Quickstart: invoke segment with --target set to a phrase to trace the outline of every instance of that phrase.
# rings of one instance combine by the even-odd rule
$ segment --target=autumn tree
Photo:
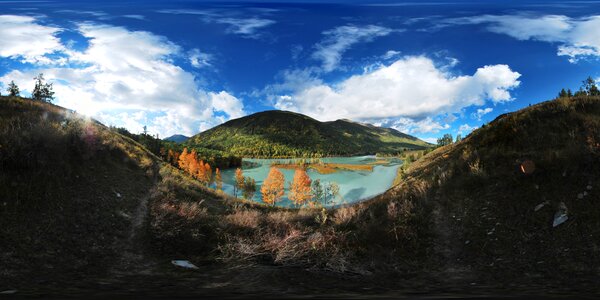
[[[298,168],[300,169],[296,169],[293,180],[290,184],[290,192],[288,197],[296,206],[300,206],[304,204],[312,198],[311,187],[311,179],[307,173],[304,169]]]
[[[263,201],[264,202],[273,206],[279,201],[284,194],[284,183],[285,181],[283,173],[276,168],[271,167],[270,171],[261,188],[261,192]]]
[[[241,168],[237,168],[235,172],[235,177],[234,192],[234,196],[237,197],[237,191],[243,189],[244,179],[243,173]]]
[[[216,190],[221,191],[222,191],[222,184],[223,184],[221,175],[219,167],[215,169],[215,174]]]
[[[179,154],[178,160],[178,164],[179,168],[187,172],[188,171],[188,167],[189,161],[188,159],[189,155],[187,147],[186,149],[185,147],[180,155]]]
[[[7,95],[11,96],[15,96],[14,97],[20,96],[20,91],[18,87],[14,82],[15,81],[11,81],[8,86],[7,92],[10,93]]]

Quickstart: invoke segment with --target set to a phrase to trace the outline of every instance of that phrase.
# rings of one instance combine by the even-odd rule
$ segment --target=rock
[[[546,205],[549,204],[548,201],[544,201],[546,202],[543,202],[537,205],[534,209],[534,211],[538,212],[536,211],[538,211]]]
[[[1,291],[0,294],[6,295],[9,294],[14,294],[18,292],[17,290],[4,290],[6,291]]]
[[[468,241],[465,241],[465,245],[466,245],[470,244],[470,240],[466,240]]]
[[[556,227],[568,220],[568,214],[567,216],[568,210],[564,202],[561,202],[557,211],[555,214],[553,222],[553,227]]]
[[[120,193],[116,192],[115,193],[117,198],[121,198],[122,197]]]
[[[584,195],[583,193],[579,193],[577,196],[578,199],[583,199]]]
[[[185,260],[172,260],[171,263],[176,266],[189,269],[197,269],[199,268],[190,262],[191,261]]]
[[[588,190],[592,190],[592,185],[587,185],[586,189]]]

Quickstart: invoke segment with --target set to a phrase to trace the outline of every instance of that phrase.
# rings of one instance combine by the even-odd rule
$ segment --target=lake
[[[329,164],[343,164],[352,169],[353,166],[362,167],[372,166],[372,170],[355,170],[341,169],[329,174],[322,174],[311,168],[306,171],[313,181],[319,179],[323,185],[334,181],[339,187],[339,196],[334,199],[326,206],[332,206],[360,201],[383,193],[391,187],[396,176],[398,169],[402,163],[398,158],[378,158],[374,156],[358,156],[356,157],[330,157],[317,159],[320,163]],[[243,161],[243,174],[256,180],[257,190],[252,200],[262,202],[260,190],[262,184],[269,172],[271,165],[279,163],[287,164],[302,161],[311,161],[311,159],[245,159]],[[289,184],[293,179],[295,170],[280,168],[285,177],[285,194],[281,201],[275,205],[289,207],[293,204],[287,197],[289,190]],[[222,170],[223,191],[228,194],[233,195],[235,169]],[[237,196],[242,197],[239,191]]]

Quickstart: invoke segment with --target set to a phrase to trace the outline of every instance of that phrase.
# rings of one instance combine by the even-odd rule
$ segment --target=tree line
[[[582,81],[582,85],[579,90],[574,93],[569,89],[561,89],[558,95],[559,98],[575,97],[582,96],[600,96],[600,91],[596,84],[595,80],[591,76],[587,76],[589,77]]]
[[[42,73],[41,72],[38,76],[34,77],[34,87],[31,94],[31,99],[38,101],[51,103],[54,98],[53,83],[46,83]],[[7,91],[9,96],[16,97],[20,97],[20,90],[18,86],[12,80],[8,85]]]

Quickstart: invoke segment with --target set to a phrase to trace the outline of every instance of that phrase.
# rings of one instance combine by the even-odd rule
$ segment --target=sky
[[[123,127],[135,133],[140,133],[145,125],[150,133],[165,137],[175,134],[193,135],[232,119],[265,110],[280,109],[302,113],[321,121],[348,119],[396,129],[431,142],[446,133],[464,136],[501,114],[554,98],[561,88],[579,89],[582,80],[590,76],[600,79],[600,1],[388,1],[245,1],[231,2],[179,1],[0,1],[0,91],[5,95],[8,83],[13,80],[27,97],[33,88],[33,77],[40,73],[53,85],[57,104],[94,118],[108,125]]]

